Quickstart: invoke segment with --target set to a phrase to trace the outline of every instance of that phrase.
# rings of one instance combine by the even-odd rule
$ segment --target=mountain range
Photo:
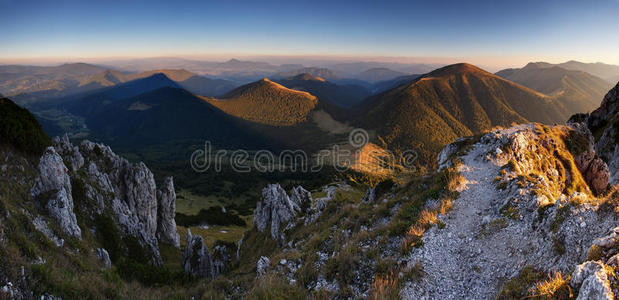
[[[569,117],[570,113],[564,106],[545,95],[499,77],[469,64],[456,64],[439,69],[422,76],[412,82],[381,93],[366,100],[359,108],[359,125],[369,128],[375,128],[386,144],[390,148],[402,151],[409,149],[419,151],[420,157],[427,162],[433,160],[433,154],[445,145],[459,137],[477,134],[497,126],[508,126],[513,123],[522,123],[528,121],[547,123],[561,122]]]
[[[174,114],[168,117],[186,121],[184,127],[169,120],[171,128],[182,129],[193,134],[179,135],[179,141],[193,135],[198,139],[211,139],[224,147],[255,148],[259,146],[274,145],[269,149],[283,149],[290,147],[315,151],[340,142],[353,125],[370,131],[375,138],[373,142],[381,147],[398,152],[410,149],[418,151],[420,164],[432,164],[433,158],[441,147],[461,136],[482,133],[494,127],[533,121],[549,124],[564,122],[573,113],[590,111],[596,107],[611,83],[583,71],[575,71],[544,63],[532,63],[521,69],[508,69],[492,74],[469,64],[450,65],[422,75],[409,75],[383,68],[368,69],[360,85],[358,79],[340,77],[326,68],[301,68],[297,65],[288,65],[289,71],[275,73],[279,76],[295,75],[272,80],[265,78],[241,86],[231,81],[207,78],[183,69],[160,69],[131,73],[104,69],[92,74],[83,75],[96,70],[82,65],[71,74],[81,74],[79,86],[88,90],[28,105],[39,116],[44,127],[59,133],[63,124],[52,120],[81,120],[91,135],[113,145],[128,145],[133,139],[143,145],[176,140],[175,135],[156,124],[156,119],[169,119],[163,116],[165,106]],[[222,70],[254,70],[271,68],[270,64],[232,60],[216,65]],[[187,103],[173,110],[165,97],[177,97]],[[218,133],[204,129],[214,126],[219,121],[229,129]],[[204,111],[209,120],[201,123],[192,119],[198,117],[195,111]],[[137,130],[130,129],[123,133],[123,128],[141,128]]]
[[[515,82],[557,99],[563,103],[570,111],[590,112],[599,106],[599,101],[612,86],[613,84],[603,79],[583,71],[579,71],[563,68],[567,64],[554,65],[546,63],[530,63],[523,68],[519,69],[510,69],[499,71],[496,75]]]

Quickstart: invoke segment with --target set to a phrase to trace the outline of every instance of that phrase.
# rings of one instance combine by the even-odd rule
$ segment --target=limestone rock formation
[[[610,170],[610,180],[611,184],[615,184],[619,182],[619,97],[619,83],[614,88],[610,90],[603,100],[600,107],[591,113],[587,120],[588,126],[595,138],[595,149],[597,153],[607,164]]]
[[[604,265],[599,262],[589,261],[582,264],[578,265],[572,276],[570,283],[572,287],[579,290],[578,296],[577,300],[609,300],[613,299],[613,295],[607,275],[604,269]]]
[[[186,241],[187,241],[186,248],[182,256],[182,265],[185,273],[194,277],[205,278],[212,278],[217,274],[215,274],[213,262],[207,247],[204,245],[203,238],[198,235],[192,235],[190,230],[188,229]]]
[[[216,276],[224,272],[231,264],[236,251],[233,243],[231,248],[226,245],[217,241],[213,247],[212,257],[214,274]]]
[[[361,201],[365,203],[372,202],[374,202],[376,197],[375,188],[368,188]]]
[[[157,243],[164,242],[179,248],[180,242],[174,219],[175,213],[175,201],[176,197],[172,178],[166,178],[162,186],[157,190],[153,174],[143,162],[134,164],[114,153],[108,146],[87,141],[83,141],[78,147],[72,145],[66,135],[62,138],[53,138],[54,149],[63,156],[58,158],[60,162],[64,161],[71,166],[71,171],[64,170],[66,180],[70,186],[71,178],[80,183],[85,197],[84,201],[88,207],[83,208],[83,212],[92,217],[96,214],[103,214],[111,216],[122,234],[135,237],[145,249],[151,253],[153,264],[158,265],[162,262]]]
[[[56,150],[64,159],[68,163],[71,170],[77,170],[81,168],[84,164],[84,159],[80,152],[78,147],[73,145],[70,141],[66,133],[62,138],[55,137],[52,141]]]
[[[162,242],[175,246],[176,248],[180,248],[180,238],[176,227],[175,216],[175,204],[176,196],[172,177],[167,177],[164,181],[163,186],[157,191],[158,209],[158,220],[157,237],[161,243]]]
[[[39,166],[39,174],[31,191],[33,198],[38,200],[39,205],[44,205],[51,218],[55,219],[59,224],[61,228],[67,235],[76,237],[81,239],[81,230],[77,223],[76,217],[73,208],[73,202],[71,184],[71,179],[65,166],[61,156],[57,153],[53,147],[48,147],[40,159]]]
[[[260,276],[265,275],[268,270],[270,266],[270,261],[268,257],[263,256],[258,260],[257,265],[257,276]]]
[[[270,232],[272,237],[277,240],[283,240],[280,228],[283,224],[294,219],[297,213],[305,210],[311,206],[311,194],[300,186],[294,189],[290,198],[283,188],[278,184],[270,184],[262,190],[262,201],[258,201],[254,216],[254,224],[259,231],[264,232],[270,226]]]
[[[111,261],[108,252],[103,248],[97,248],[96,250],[97,256],[105,268],[110,268],[111,266]]]

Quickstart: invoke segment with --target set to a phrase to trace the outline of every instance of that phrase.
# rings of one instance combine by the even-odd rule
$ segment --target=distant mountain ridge
[[[555,98],[563,103],[571,112],[588,112],[598,107],[600,102],[606,92],[612,85],[610,82],[583,71],[571,70],[566,69],[557,65],[541,62],[527,64],[524,68],[518,69],[508,69],[497,72],[496,75],[515,82]]]
[[[577,70],[586,72],[599,77],[608,81],[612,83],[619,81],[619,66],[602,63],[584,63],[572,60],[564,63],[558,64],[556,65],[569,70]]]
[[[345,108],[351,107],[361,102],[361,101],[372,94],[363,86],[348,84],[337,84],[316,76],[305,73],[293,77],[277,80],[277,82],[286,87],[295,90],[306,91],[322,100],[328,101],[330,103]]]
[[[291,71],[278,73],[272,76],[274,79],[294,77],[299,75],[306,74],[313,76],[322,78],[328,80],[333,80],[339,77],[331,70],[326,68],[306,67],[307,68],[296,69]]]
[[[374,83],[381,81],[390,80],[398,77],[408,75],[405,73],[396,71],[386,68],[382,67],[380,68],[374,68],[366,70],[354,77],[357,79],[362,80],[367,82]]]

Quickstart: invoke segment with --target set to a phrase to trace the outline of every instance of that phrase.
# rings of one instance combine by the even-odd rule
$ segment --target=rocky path
[[[498,173],[499,166],[491,162],[482,161],[486,148],[478,144],[463,158],[464,163],[459,170],[467,179],[461,188],[461,196],[455,201],[453,210],[442,219],[446,224],[445,228],[439,230],[436,226],[427,231],[423,238],[424,246],[415,250],[411,256],[411,262],[422,262],[426,274],[420,282],[409,285],[401,292],[403,299],[494,299],[498,285],[498,276],[510,276],[508,269],[518,269],[518,255],[512,251],[512,241],[501,234],[487,237],[482,234],[483,225],[491,222],[491,204],[499,198],[496,188],[492,181]]]

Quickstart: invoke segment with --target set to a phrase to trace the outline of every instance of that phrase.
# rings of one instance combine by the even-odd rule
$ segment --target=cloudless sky
[[[246,1],[230,0],[208,1],[116,1],[57,0],[51,1],[0,0],[0,60],[54,57],[73,57],[188,56],[216,54],[245,55],[287,55],[433,57],[447,57],[504,60],[506,65],[517,60],[548,60],[555,62],[571,59],[619,64],[619,0],[582,1],[564,0],[485,1],[481,0],[457,1],[433,0],[385,1],[267,1]]]

